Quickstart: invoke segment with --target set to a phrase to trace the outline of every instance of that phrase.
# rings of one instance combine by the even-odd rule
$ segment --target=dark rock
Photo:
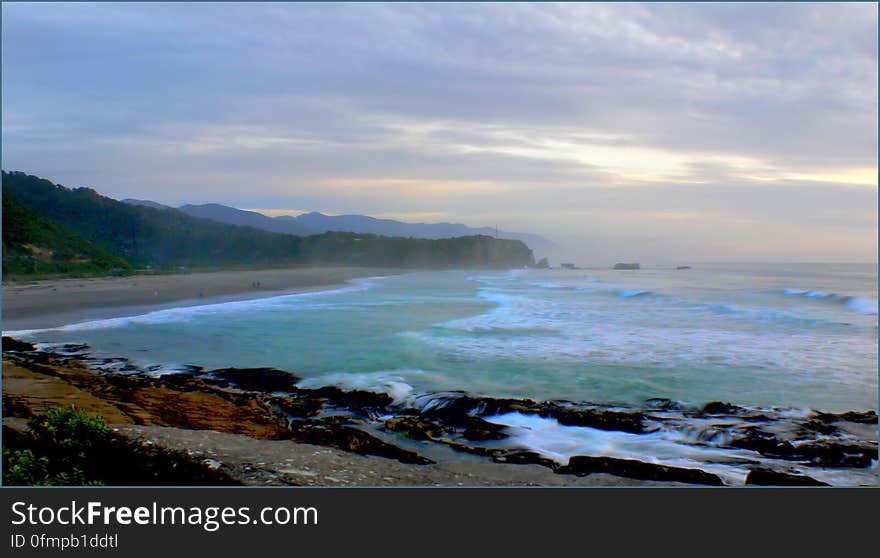
[[[605,430],[620,431],[639,434],[645,432],[643,413],[634,411],[630,412],[604,409],[563,407],[552,403],[543,406],[539,414],[544,417],[555,418],[560,424],[568,426],[585,426]]]
[[[742,409],[741,407],[725,402],[717,401],[707,403],[702,410],[703,414],[716,415],[737,415]]]
[[[866,444],[847,443],[828,441],[817,441],[797,445],[797,456],[819,466],[826,467],[855,467],[862,468],[871,466],[872,460],[878,459],[878,450],[876,445]]]
[[[506,450],[497,448],[490,448],[470,446],[447,438],[439,438],[432,441],[442,443],[457,451],[487,457],[495,457],[506,453],[510,450]]]
[[[666,411],[681,410],[682,408],[681,404],[666,398],[652,398],[645,401],[645,405],[653,409]]]
[[[786,458],[790,459],[796,457],[797,453],[793,445],[787,440],[781,440],[774,434],[764,431],[757,427],[750,426],[743,429],[744,433],[740,436],[732,439],[729,443],[730,447],[755,451],[765,456],[774,457]]]
[[[296,384],[300,379],[291,373],[273,368],[227,368],[212,370],[209,374],[214,378],[228,382],[236,388],[248,391],[270,392],[283,392],[288,393],[298,390]]]
[[[844,421],[862,424],[878,424],[878,416],[875,411],[872,410],[861,412],[853,411],[848,411],[840,414],[826,413],[817,413],[812,419],[825,422],[831,422]]]
[[[678,482],[716,486],[723,486],[723,482],[717,475],[697,469],[692,469],[673,467],[649,463],[631,459],[624,459],[609,457],[572,456],[566,466],[556,468],[555,472],[561,474],[573,474],[579,476],[584,476],[595,473],[604,473],[643,480]]]
[[[266,401],[273,405],[284,414],[289,417],[304,418],[313,416],[320,412],[323,406],[322,402],[318,398],[295,396],[277,396]]]
[[[440,425],[417,416],[396,416],[388,419],[384,423],[387,430],[404,434],[416,440],[428,440],[438,438],[444,435],[445,431]]]
[[[323,398],[330,405],[350,410],[369,417],[385,414],[386,409],[392,402],[392,398],[387,394],[358,390],[346,391],[334,386],[326,386],[316,389],[303,391],[315,397]]]
[[[544,466],[555,470],[560,465],[551,459],[544,457],[537,453],[532,451],[513,451],[494,456],[492,460],[499,463],[512,464],[534,464]]]
[[[416,453],[388,443],[367,432],[351,426],[336,424],[314,419],[291,422],[291,437],[299,442],[331,447],[366,455],[373,455],[395,459],[403,463],[418,464],[431,464],[435,462]]]
[[[800,431],[803,437],[806,437],[813,434],[830,435],[836,435],[840,433],[840,429],[832,423],[814,419],[801,423],[800,427]]]
[[[478,417],[466,416],[456,423],[456,426],[465,427],[461,435],[469,441],[495,440],[502,439],[508,437],[505,426],[489,422]]]
[[[830,486],[830,485],[807,476],[779,472],[764,468],[752,468],[744,481],[746,485],[772,486]]]
[[[18,340],[8,336],[2,336],[2,351],[4,352],[8,351],[23,352],[36,351],[37,347],[31,343]]]

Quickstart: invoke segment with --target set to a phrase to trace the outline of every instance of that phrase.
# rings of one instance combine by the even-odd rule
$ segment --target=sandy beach
[[[214,301],[254,298],[309,290],[335,284],[342,284],[353,278],[389,274],[389,269],[342,267],[223,271],[198,273],[26,281],[5,281],[2,285],[2,319],[4,331],[34,328],[53,327],[84,320],[135,314],[145,310],[181,305],[194,305]]]

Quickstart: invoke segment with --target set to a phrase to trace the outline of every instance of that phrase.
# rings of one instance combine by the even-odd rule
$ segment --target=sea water
[[[429,271],[362,279],[323,291],[158,310],[144,314],[72,324],[58,328],[7,333],[41,343],[84,342],[94,355],[127,357],[139,366],[171,371],[189,363],[207,368],[269,366],[296,372],[306,386],[333,385],[387,392],[399,399],[430,391],[463,390],[474,394],[614,403],[637,403],[657,396],[691,404],[720,400],[742,405],[805,408],[833,411],[877,409],[878,378],[877,266],[856,264],[707,264],[684,270],[658,266],[628,272],[600,268],[579,270]]]

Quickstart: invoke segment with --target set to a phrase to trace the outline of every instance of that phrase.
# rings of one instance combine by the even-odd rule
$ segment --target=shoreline
[[[876,485],[877,452],[875,411],[828,413],[813,411],[797,418],[772,409],[751,409],[716,401],[700,407],[685,407],[674,401],[655,399],[635,408],[592,403],[484,397],[463,393],[436,393],[426,402],[396,402],[387,394],[328,386],[307,388],[294,373],[270,368],[204,370],[198,367],[157,376],[131,365],[125,358],[90,358],[87,346],[67,346],[48,351],[4,337],[3,397],[4,417],[29,417],[48,405],[74,405],[88,412],[101,412],[109,422],[148,444],[162,438],[170,451],[200,447],[199,458],[223,464],[224,472],[246,483],[266,484],[423,485],[581,485],[679,483],[724,486],[748,484],[800,485],[820,483],[849,486]],[[650,440],[668,429],[682,433],[701,423],[718,443],[696,436],[682,448],[709,445],[733,458],[740,472],[719,470],[710,460],[703,463],[621,455],[612,449],[570,453],[568,460],[554,459],[522,439],[517,430],[498,420],[506,415],[588,432],[608,440]],[[274,472],[255,476],[247,458],[258,453],[276,464]],[[306,469],[290,464],[289,452],[312,455]],[[347,478],[332,475],[341,462],[357,469]],[[859,482],[843,480],[858,471]]]
[[[401,270],[382,268],[335,267],[311,267],[283,269],[219,271],[162,275],[141,275],[122,277],[78,278],[6,282],[2,283],[2,328],[4,332],[58,327],[84,321],[138,315],[157,310],[226,302],[250,300],[317,291],[325,287],[342,286],[354,279],[394,274]]]

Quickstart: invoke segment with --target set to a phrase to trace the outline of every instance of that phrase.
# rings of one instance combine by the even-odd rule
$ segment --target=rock
[[[856,467],[861,468],[870,467],[873,460],[878,460],[878,450],[876,445],[824,441],[815,441],[797,445],[797,453],[798,457],[805,459],[818,466],[827,467]]]
[[[702,409],[703,414],[716,415],[735,415],[742,411],[741,407],[726,402],[716,401],[706,403]]]
[[[813,419],[800,424],[800,430],[802,437],[805,437],[816,434],[827,435],[836,435],[840,433],[840,429],[832,423],[819,420]]]
[[[791,459],[795,457],[797,453],[793,445],[787,440],[781,440],[774,434],[766,432],[755,426],[750,426],[743,429],[744,434],[734,438],[727,444],[731,447],[755,451],[765,456]]]
[[[811,477],[779,472],[766,468],[752,468],[744,481],[746,485],[770,486],[830,486],[829,484],[816,480]]]
[[[640,270],[640,263],[616,263],[613,267],[614,270]]]
[[[367,417],[373,417],[385,414],[388,406],[393,402],[392,398],[387,394],[358,390],[346,391],[334,386],[327,386],[316,389],[310,390],[301,390],[312,396],[324,398],[328,404],[341,408],[348,409]]]
[[[537,453],[532,451],[513,451],[493,456],[493,461],[500,463],[513,464],[534,464],[544,466],[555,470],[560,465],[551,459],[544,457]]]
[[[291,373],[273,368],[227,368],[213,370],[208,374],[213,378],[228,382],[236,388],[249,391],[272,392],[282,392],[289,393],[298,390],[296,384],[300,379]]]
[[[440,425],[417,416],[395,416],[386,420],[384,424],[387,430],[404,434],[416,440],[429,440],[442,437],[445,433],[444,429]]]
[[[692,469],[673,467],[639,461],[631,459],[624,459],[609,457],[572,456],[566,466],[556,468],[555,472],[559,474],[573,474],[579,476],[584,476],[595,473],[604,473],[643,480],[665,481],[716,486],[723,486],[723,482],[717,475],[697,469]]]
[[[617,411],[605,409],[565,407],[553,403],[543,406],[539,414],[545,417],[555,418],[560,424],[568,426],[585,426],[605,430],[620,431],[639,434],[645,432],[644,423],[644,416],[641,412]]]
[[[31,343],[18,340],[8,336],[2,336],[2,352],[10,351],[21,352],[36,351],[37,347]]]
[[[413,452],[388,443],[367,432],[351,426],[336,424],[315,419],[309,419],[291,422],[291,437],[299,442],[332,447],[361,454],[378,456],[395,459],[403,463],[418,464],[431,464],[435,462]]]
[[[463,426],[464,430],[461,435],[468,440],[472,441],[493,440],[503,439],[508,437],[505,426],[489,422],[478,417],[470,416],[466,416],[456,423],[456,426]]]
[[[872,410],[861,412],[853,411],[848,411],[840,414],[826,413],[817,413],[812,419],[829,423],[831,422],[844,421],[862,424],[878,424],[878,416],[875,411]]]
[[[681,404],[667,398],[650,398],[645,401],[646,406],[651,407],[649,408],[665,411],[673,411],[682,410]]]

